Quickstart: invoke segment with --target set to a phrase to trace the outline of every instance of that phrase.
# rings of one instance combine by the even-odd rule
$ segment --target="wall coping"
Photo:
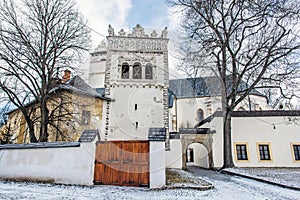
[[[80,143],[78,142],[42,142],[44,143],[39,143],[21,144],[10,144],[0,145],[0,150],[13,149],[11,150],[18,149],[28,149],[45,148],[57,148],[74,147],[80,147]]]
[[[266,110],[262,111],[235,111],[232,113],[232,117],[277,117],[294,116],[300,116],[300,110]],[[217,111],[213,114],[214,116],[215,117],[222,117],[222,111]]]

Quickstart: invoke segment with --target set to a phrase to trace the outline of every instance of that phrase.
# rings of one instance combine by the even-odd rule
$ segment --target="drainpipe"
[[[175,129],[177,133],[178,131],[178,119],[177,106],[177,98],[174,94],[175,99],[174,97],[175,101],[175,114],[176,118]]]

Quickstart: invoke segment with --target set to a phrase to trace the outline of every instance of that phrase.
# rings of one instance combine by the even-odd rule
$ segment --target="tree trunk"
[[[40,133],[39,142],[47,142],[48,140],[48,132],[49,116],[48,117],[49,112],[46,104],[46,101],[42,101],[41,106],[41,122]]]
[[[31,120],[29,119],[25,121],[27,121],[27,123],[29,130],[30,143],[37,143],[38,142],[35,135],[34,130],[34,126]]]
[[[225,116],[223,118],[223,126],[224,144],[224,155],[223,153],[224,158],[223,167],[221,168],[229,168],[234,167],[234,165],[232,157],[232,150],[231,133],[231,112],[229,111],[227,111]]]

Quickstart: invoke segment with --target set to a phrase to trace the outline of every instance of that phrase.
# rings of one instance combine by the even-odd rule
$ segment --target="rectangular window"
[[[270,149],[268,144],[260,144],[258,145],[259,149],[259,152],[260,160],[271,160],[270,153]]]
[[[137,104],[135,104],[135,110],[137,110]]]
[[[248,160],[247,148],[246,144],[237,144],[236,146],[236,150],[237,160]]]
[[[293,145],[293,149],[295,161],[300,161],[300,145]]]
[[[90,123],[90,118],[91,114],[90,111],[82,110],[82,123],[80,124],[85,125],[89,125]]]

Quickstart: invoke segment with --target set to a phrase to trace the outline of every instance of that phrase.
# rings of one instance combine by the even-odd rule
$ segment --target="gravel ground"
[[[230,169],[225,169],[225,171],[233,172],[235,173],[253,177],[272,182],[292,187],[295,187],[300,189],[300,168],[228,168]]]
[[[166,188],[176,188],[185,189],[183,188],[189,189],[208,190],[214,188],[212,184],[198,177],[193,176],[192,174],[186,171],[177,169],[166,169]]]

